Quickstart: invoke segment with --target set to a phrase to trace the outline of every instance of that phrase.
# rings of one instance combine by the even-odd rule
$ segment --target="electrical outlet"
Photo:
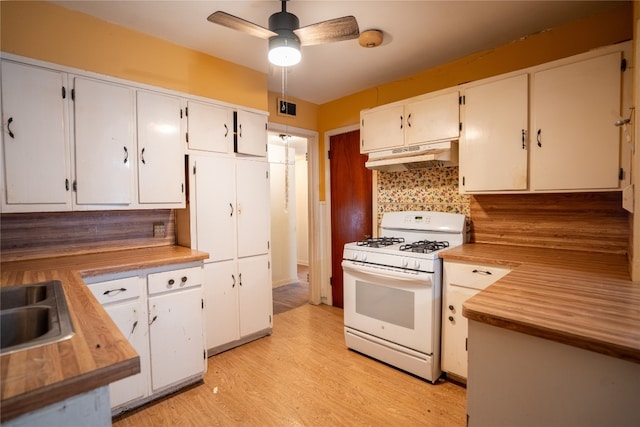
[[[166,228],[164,223],[154,223],[153,226],[153,237],[159,238],[163,238],[166,237]]]

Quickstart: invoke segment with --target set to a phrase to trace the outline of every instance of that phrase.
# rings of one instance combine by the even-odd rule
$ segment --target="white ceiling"
[[[378,29],[384,31],[384,43],[377,48],[367,49],[360,46],[357,39],[322,45],[302,47],[302,62],[286,72],[286,95],[320,104],[448,62],[487,49],[617,6],[623,2],[590,0],[514,1],[416,1],[348,0],[342,1],[320,0],[290,0],[286,10],[298,16],[301,26],[346,15],[355,15],[361,32],[368,29]],[[282,93],[283,74],[279,67],[270,66],[267,59],[267,41],[210,23],[206,19],[213,11],[222,10],[267,28],[269,15],[281,10],[280,2],[271,0],[239,1],[135,0],[117,1],[51,1],[77,11],[236,63],[268,74],[268,90]]]

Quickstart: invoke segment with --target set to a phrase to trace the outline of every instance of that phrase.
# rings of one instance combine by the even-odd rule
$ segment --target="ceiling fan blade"
[[[302,46],[314,45],[351,39],[359,37],[359,29],[355,17],[351,16],[342,17],[320,22],[296,29],[294,32],[300,40]]]
[[[251,22],[222,11],[216,11],[207,17],[207,21],[217,24],[236,30],[264,39],[267,39],[278,34],[274,32]]]

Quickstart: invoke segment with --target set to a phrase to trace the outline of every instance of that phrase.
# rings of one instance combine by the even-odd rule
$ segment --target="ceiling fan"
[[[272,14],[269,18],[268,29],[264,27],[222,11],[217,11],[208,16],[207,20],[214,23],[258,37],[269,40],[269,60],[272,64],[284,67],[297,64],[301,60],[300,46],[307,46],[358,38],[360,29],[354,16],[345,16],[316,23],[300,28],[297,16],[286,11],[286,0],[282,0],[282,11]]]

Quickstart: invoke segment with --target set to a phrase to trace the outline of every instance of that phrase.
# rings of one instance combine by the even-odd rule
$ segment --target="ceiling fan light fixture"
[[[293,38],[278,36],[276,36],[269,39],[269,49],[268,58],[270,63],[277,66],[284,67],[292,66],[297,64],[301,61],[300,41]]]

